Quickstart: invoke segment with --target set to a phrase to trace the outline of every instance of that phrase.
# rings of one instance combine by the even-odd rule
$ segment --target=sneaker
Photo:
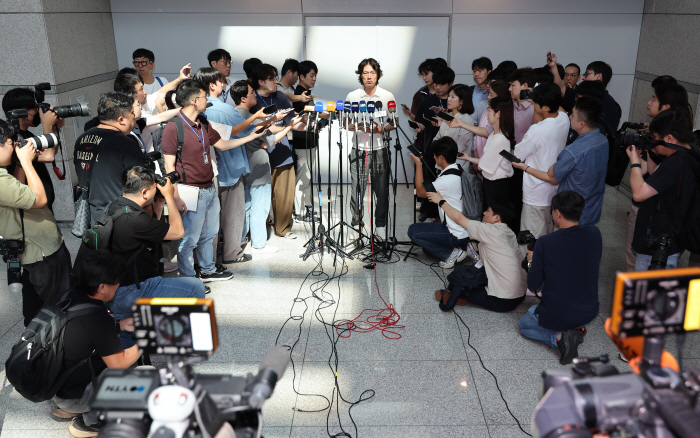
[[[205,295],[211,293],[211,289],[210,287],[205,285]]]
[[[201,273],[200,278],[203,283],[206,283],[216,281],[224,281],[229,280],[233,277],[233,273],[227,270],[221,271],[221,272],[217,269],[218,270],[210,274]]]
[[[449,269],[453,268],[455,264],[459,257],[461,257],[464,252],[462,249],[458,248],[454,248],[450,256],[444,261],[439,262],[439,266],[444,269]]]
[[[374,231],[375,236],[379,237],[380,239],[384,240],[386,236],[386,227],[376,227]]]
[[[221,264],[215,264],[217,274],[218,273],[226,272],[227,268],[225,265]]]
[[[97,437],[99,433],[100,429],[97,425],[93,426],[89,426],[85,424],[83,420],[82,415],[75,418],[68,427],[69,432],[72,436],[77,438],[90,437]]]
[[[583,334],[581,330],[577,329],[569,329],[564,332],[561,339],[557,343],[559,349],[561,354],[560,359],[560,365],[566,365],[572,363],[573,359],[578,356],[578,346],[583,340]]]
[[[167,260],[165,260],[164,263],[164,271],[165,273],[169,273],[174,272],[178,270],[178,265]]]
[[[465,252],[471,261],[471,263],[476,265],[480,261],[480,257],[479,256],[474,249],[470,241],[466,246]]]
[[[70,421],[74,418],[83,415],[79,413],[71,413],[63,410],[59,408],[57,408],[52,413],[53,417],[52,418],[57,421]]]
[[[275,253],[279,251],[279,249],[275,247],[270,245],[266,245],[265,247],[261,248],[251,248],[251,253],[254,254],[270,254]]]
[[[297,235],[292,232],[288,232],[287,234],[283,236],[284,238],[289,239],[296,239],[297,237]]]
[[[446,290],[436,290],[435,292],[435,296],[436,300],[440,301],[442,297],[442,301],[446,303],[449,301],[450,295],[450,291]],[[467,300],[463,298],[458,298],[455,303],[457,305],[463,306],[468,304]]]
[[[232,264],[246,262],[252,260],[252,255],[248,254],[241,254],[237,259],[230,261],[228,261],[224,260],[224,264]]]

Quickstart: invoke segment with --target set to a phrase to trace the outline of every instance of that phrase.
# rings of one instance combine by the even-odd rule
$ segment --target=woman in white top
[[[472,97],[472,88],[462,84],[452,85],[449,91],[447,102],[447,109],[454,118],[459,120],[466,125],[473,126],[474,122],[470,114],[474,112]],[[433,124],[440,127],[439,131],[435,136],[434,141],[444,137],[450,137],[454,139],[458,147],[458,153],[463,153],[466,155],[471,155],[473,140],[473,134],[468,130],[461,127],[452,127],[438,117],[438,122]]]
[[[514,134],[514,120],[512,99],[508,98],[497,97],[490,100],[488,111],[488,122],[493,127],[493,131],[489,136],[485,146],[483,156],[479,158],[464,156],[458,156],[477,165],[477,169],[481,171],[484,178],[483,184],[485,206],[495,202],[519,203],[522,199],[513,199],[518,196],[513,189],[513,183],[512,178],[514,174],[511,163],[499,154],[503,151],[512,152],[515,145]]]

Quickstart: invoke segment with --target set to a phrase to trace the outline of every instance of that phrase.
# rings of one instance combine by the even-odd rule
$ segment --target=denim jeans
[[[649,266],[652,261],[652,256],[638,253],[636,255],[635,267],[635,271],[647,271]],[[666,269],[673,269],[677,267],[678,260],[681,254],[680,252],[675,254],[669,255],[667,262]]]
[[[528,338],[543,342],[552,348],[557,348],[557,332],[552,330],[545,329],[539,325],[539,320],[538,315],[534,313],[537,305],[532,305],[524,316],[519,319],[519,330],[521,334]]]
[[[252,247],[257,249],[264,248],[267,242],[267,219],[270,211],[271,201],[271,184],[261,184],[263,185],[245,186],[245,204],[246,214],[242,237],[242,241],[250,229]]]
[[[440,223],[415,223],[409,226],[407,234],[411,241],[422,248],[427,255],[436,257],[443,261],[447,260],[455,248],[460,248],[464,249],[465,245],[469,242],[469,238],[459,239],[451,234],[447,226]]]
[[[214,256],[213,240],[218,234],[220,221],[220,205],[216,189],[213,184],[211,187],[199,190],[199,196],[196,212],[188,211],[182,213],[182,218],[185,235],[180,240],[178,246],[178,266],[181,277],[195,277],[193,252],[196,248],[198,261],[203,273],[210,274],[216,271]]]
[[[143,298],[164,297],[187,298],[205,298],[205,286],[199,279],[186,277],[176,278],[171,278],[153,277],[140,283],[141,289],[137,289],[136,285],[123,286],[118,288],[112,301],[107,303],[107,307],[112,311],[116,320],[120,320],[132,317],[132,306],[138,298]],[[120,339],[124,348],[128,348],[134,344],[132,332],[121,332]]]

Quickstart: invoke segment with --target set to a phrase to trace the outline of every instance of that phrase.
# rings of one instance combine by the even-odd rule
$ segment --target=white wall
[[[156,73],[173,79],[182,65],[190,61],[194,69],[207,65],[206,55],[212,49],[223,46],[233,57],[231,79],[243,78],[242,62],[253,55],[280,68],[285,58],[311,59],[319,66],[319,78],[314,92],[324,101],[343,99],[347,92],[358,86],[352,73],[361,59],[370,55],[378,58],[386,75],[380,84],[394,93],[398,102],[410,103],[410,97],[421,84],[416,72],[417,63],[428,57],[446,56],[457,75],[457,82],[472,84],[471,62],[475,57],[488,56],[496,64],[507,59],[513,60],[520,66],[543,66],[548,49],[557,53],[560,63],[576,62],[583,68],[592,60],[602,60],[612,65],[614,76],[607,89],[622,107],[623,120],[629,112],[644,0],[506,0],[494,1],[472,0],[298,0],[210,0],[195,2],[188,0],[111,0],[119,67],[131,66],[131,52],[138,47],[148,47],[156,54]]]

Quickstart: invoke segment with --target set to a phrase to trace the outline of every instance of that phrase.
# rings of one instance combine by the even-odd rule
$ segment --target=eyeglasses
[[[216,62],[224,64],[224,66],[231,66],[231,62],[230,60],[226,60],[222,59]]]
[[[149,60],[145,61],[133,61],[133,65],[136,67],[141,66],[145,66],[153,62]]]
[[[578,76],[578,74],[570,73],[565,73],[565,77],[573,77],[571,78]],[[584,78],[586,75],[587,74],[584,74]]]
[[[266,79],[269,81],[279,82],[279,77],[272,77],[270,78]]]
[[[595,73],[591,71],[586,71],[583,75],[582,74],[583,78],[585,78],[589,75],[594,75]]]

